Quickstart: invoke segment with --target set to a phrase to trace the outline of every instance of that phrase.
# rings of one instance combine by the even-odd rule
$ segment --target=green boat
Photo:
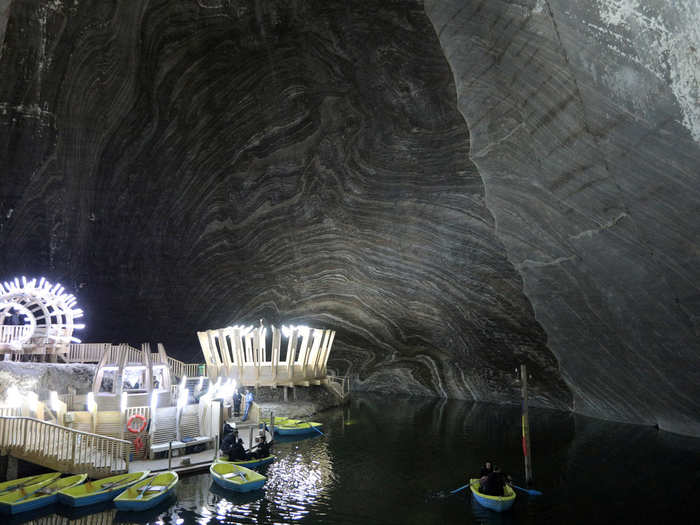
[[[248,492],[256,490],[262,487],[268,478],[254,471],[244,467],[230,463],[217,462],[211,465],[210,472],[212,479],[216,484],[224,489],[239,492]]]
[[[143,480],[130,487],[119,495],[113,500],[117,509],[127,511],[140,511],[149,509],[157,505],[169,497],[173,492],[179,480],[178,474],[172,471],[168,471]]]
[[[87,477],[86,473],[62,478],[57,478],[47,483],[44,481],[15,490],[0,494],[0,513],[5,514],[16,514],[41,508],[56,502],[57,500],[59,491],[79,484],[84,482]]]
[[[49,472],[51,473],[30,476],[0,483],[0,495],[16,490],[43,482],[47,484],[59,477],[62,475],[58,472]]]
[[[63,504],[73,507],[79,507],[91,505],[112,500],[133,484],[137,483],[148,476],[149,471],[142,471],[109,477],[64,489],[58,492],[58,501]]]

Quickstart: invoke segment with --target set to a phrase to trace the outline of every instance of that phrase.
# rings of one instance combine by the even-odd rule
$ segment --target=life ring
[[[137,434],[141,433],[145,429],[147,425],[147,421],[146,417],[140,414],[133,414],[129,419],[127,423],[127,431]],[[142,421],[141,427],[136,428],[132,427],[131,424],[136,418]]]

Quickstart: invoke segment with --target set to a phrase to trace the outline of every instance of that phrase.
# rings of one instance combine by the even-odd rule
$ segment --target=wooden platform
[[[170,470],[175,471],[182,475],[206,472],[215,460],[215,451],[211,448],[200,452],[172,457]],[[134,460],[130,462],[129,467],[130,472],[149,470],[153,473],[157,473],[167,471],[169,461],[167,457],[165,458],[149,460]],[[249,440],[250,430],[252,427],[254,432],[253,439],[253,444],[258,432],[258,428],[257,424],[245,424],[237,423],[237,428],[239,435],[244,441],[245,448],[249,449]],[[268,441],[272,440],[272,436],[268,431],[266,434]],[[184,459],[189,459],[189,465],[182,465]],[[220,452],[216,450],[216,458]]]

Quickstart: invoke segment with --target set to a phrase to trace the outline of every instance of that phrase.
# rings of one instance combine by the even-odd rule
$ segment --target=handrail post
[[[76,448],[77,442],[77,433],[73,433],[72,440],[71,465],[71,469],[75,469],[76,464],[75,459]]]
[[[28,419],[24,419],[23,422],[24,422],[23,435],[23,440],[19,448],[23,451],[21,452],[26,452],[27,446],[27,440],[29,421]]]

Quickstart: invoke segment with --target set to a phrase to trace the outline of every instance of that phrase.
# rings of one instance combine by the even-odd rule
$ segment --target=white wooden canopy
[[[326,366],[336,332],[329,329],[324,330],[305,326],[284,326],[280,329],[274,326],[270,326],[269,343],[267,328],[262,325],[258,327],[237,325],[213,330],[198,332],[198,336],[210,378],[225,377],[233,379],[241,386],[305,386],[327,382]]]

